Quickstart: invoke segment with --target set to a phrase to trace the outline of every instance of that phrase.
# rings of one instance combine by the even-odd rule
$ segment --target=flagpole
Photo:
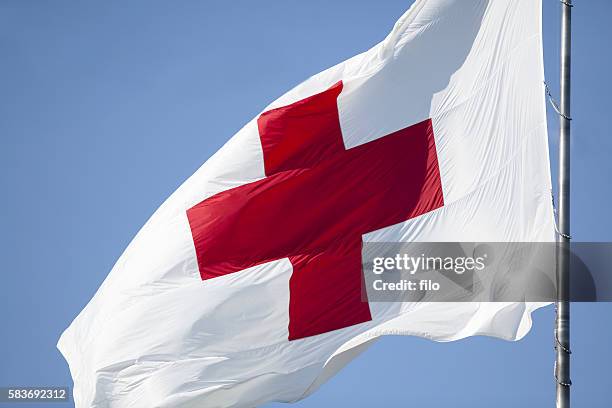
[[[559,199],[558,220],[560,249],[559,253],[558,274],[558,293],[555,335],[556,343],[556,358],[555,375],[557,383],[556,388],[556,408],[570,408],[570,314],[569,291],[569,262],[570,220],[570,90],[571,64],[571,9],[573,5],[571,0],[561,0],[562,13],[561,18],[561,49],[560,72],[560,132],[559,155]]]

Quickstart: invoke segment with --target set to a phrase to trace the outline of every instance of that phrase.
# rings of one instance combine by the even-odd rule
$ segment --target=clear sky
[[[126,245],[162,201],[244,124],[278,96],[307,77],[368,48],[384,38],[397,18],[410,6],[411,0],[391,0],[129,1],[88,2],[0,0],[0,227],[0,249],[3,261],[0,304],[3,315],[0,342],[0,385],[71,385],[68,366],[54,346],[60,334],[92,296]],[[553,309],[536,311],[533,331],[517,344],[481,337],[444,344],[404,336],[382,339],[298,407],[418,407],[459,406],[482,407],[553,406]],[[610,137],[612,4],[609,0],[576,0],[574,11],[572,178],[572,234],[577,241],[611,241],[612,235],[611,209],[612,141]],[[576,406],[611,407],[612,304],[577,304],[573,305],[572,342],[573,400]],[[559,0],[543,0],[546,74],[553,92],[558,95]],[[549,132],[555,181],[558,119],[549,111]]]

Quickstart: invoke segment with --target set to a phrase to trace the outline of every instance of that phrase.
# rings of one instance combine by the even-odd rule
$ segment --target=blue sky
[[[4,0],[0,2],[0,168],[0,247],[3,263],[0,306],[4,316],[0,340],[0,385],[72,385],[67,365],[54,346],[61,332],[87,303],[129,241],[162,201],[245,123],[278,96],[307,77],[368,48],[381,40],[412,1],[317,0],[90,2]],[[311,397],[299,403],[298,407],[374,406],[405,407],[469,406],[473,407],[552,406],[554,397],[553,365],[553,309],[536,311],[533,331],[518,343],[478,337],[444,345],[417,338],[385,337]],[[612,4],[607,0],[577,0],[574,12],[572,179],[572,234],[577,241],[611,241],[612,235],[610,216],[612,161],[612,140],[609,136],[612,23]],[[612,360],[612,304],[574,304],[572,338],[573,402],[579,406],[602,407],[611,405],[609,367]],[[543,0],[546,74],[553,93],[558,94],[558,67],[559,1]],[[554,180],[556,171],[557,119],[550,109],[549,124]]]

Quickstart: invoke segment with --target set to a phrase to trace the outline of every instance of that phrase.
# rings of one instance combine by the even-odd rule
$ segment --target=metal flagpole
[[[560,132],[559,155],[559,198],[558,221],[559,233],[558,284],[557,310],[555,331],[556,349],[556,356],[555,375],[557,383],[556,388],[556,408],[570,408],[570,336],[569,265],[570,217],[570,89],[571,63],[571,10],[573,6],[571,0],[561,0],[562,15],[561,20],[561,49],[560,72]]]

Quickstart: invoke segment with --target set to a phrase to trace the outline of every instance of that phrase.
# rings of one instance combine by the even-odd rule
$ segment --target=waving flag
[[[58,346],[68,361],[75,384],[74,397],[77,407],[249,407],[270,401],[295,401],[310,394],[379,336],[390,334],[417,335],[444,342],[479,334],[512,340],[524,336],[531,326],[530,313],[538,305],[526,303],[386,303],[363,300],[362,243],[367,242],[552,241],[554,233],[544,98],[540,2],[532,0],[417,0],[383,41],[370,50],[314,76],[276,100],[248,124],[198,170],[154,214],[124,252],[97,293],[62,336]]]

